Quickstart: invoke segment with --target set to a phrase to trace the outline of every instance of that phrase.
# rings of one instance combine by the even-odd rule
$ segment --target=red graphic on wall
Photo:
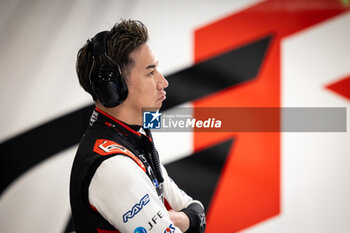
[[[350,100],[350,76],[348,76],[346,77],[341,79],[337,81],[326,86],[326,88],[327,88],[332,91],[345,98],[348,100]]]
[[[314,1],[311,5],[302,0],[273,0],[260,3],[245,10],[229,16],[195,31],[194,52],[194,58],[197,63],[265,37],[272,35],[272,40],[259,72],[255,79],[238,85],[194,102],[194,107],[281,107],[281,40],[287,36],[308,28],[348,10],[339,1],[329,0]],[[235,137],[235,143],[231,150],[207,213],[207,233],[216,232],[235,232],[246,228],[269,218],[277,215],[281,212],[280,199],[280,189],[281,185],[280,176],[280,142],[281,136],[279,132],[250,132],[200,133],[196,132],[194,136],[195,152],[229,138]],[[345,79],[345,86],[348,85],[349,79]]]

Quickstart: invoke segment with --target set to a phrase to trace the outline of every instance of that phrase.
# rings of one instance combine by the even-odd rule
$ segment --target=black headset
[[[120,68],[118,64],[111,58],[107,54],[107,42],[109,31],[102,31],[94,36],[88,43],[92,46],[92,51],[93,61],[91,69],[89,75],[89,79],[92,89],[100,103],[106,107],[114,107],[122,103],[126,99],[128,94],[128,90],[124,79],[122,76]],[[150,160],[152,161],[151,165],[154,170],[156,177],[161,184],[164,180],[160,165],[159,156],[154,146],[152,137],[151,133],[149,129],[145,129],[146,134],[151,138],[151,156]],[[101,64],[100,57],[103,54],[109,60],[113,63],[113,66],[105,64]],[[94,71],[95,67],[99,67],[98,72]]]
[[[117,106],[123,102],[127,98],[128,92],[127,86],[123,77],[119,66],[113,59],[108,56],[107,51],[107,42],[109,31],[102,31],[95,35],[92,39],[88,41],[92,49],[92,53],[93,61],[91,69],[89,73],[89,78],[90,84],[95,95],[98,100],[103,106],[111,108]],[[100,59],[100,55],[104,55],[113,65],[104,64]]]

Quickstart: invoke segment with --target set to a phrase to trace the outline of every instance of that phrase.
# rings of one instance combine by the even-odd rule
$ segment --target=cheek
[[[140,94],[142,91],[142,85],[141,85],[136,81],[138,80],[132,80],[127,83],[128,91],[131,97],[134,96],[140,95]]]
[[[156,88],[154,83],[153,80],[147,80],[147,82],[143,82],[142,85],[140,82],[139,90],[141,93],[146,94],[148,95],[146,96],[154,96],[156,92]]]
[[[132,81],[128,83],[128,88],[129,96],[128,98],[134,102],[142,103],[143,102],[149,103],[153,101],[157,96],[157,91],[155,82],[151,79],[146,79],[142,80],[140,79],[138,80],[130,80]]]
[[[142,95],[144,99],[145,100],[149,102],[154,100],[155,96],[155,92],[152,86],[150,84],[149,86],[145,86],[142,91]]]

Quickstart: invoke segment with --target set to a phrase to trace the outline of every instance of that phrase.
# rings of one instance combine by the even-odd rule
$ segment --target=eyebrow
[[[154,68],[158,65],[159,61],[156,61],[155,64],[148,65],[145,69],[147,69]]]
[[[145,69],[155,68],[157,66],[153,64],[152,65],[148,65]]]

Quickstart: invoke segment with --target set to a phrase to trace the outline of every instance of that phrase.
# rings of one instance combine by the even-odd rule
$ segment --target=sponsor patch
[[[137,227],[134,231],[134,233],[147,233],[146,229],[142,227]]]
[[[174,228],[173,224],[171,224],[165,229],[164,233],[174,233],[175,231],[175,226]]]
[[[148,229],[149,231],[153,229],[154,225],[156,225],[158,223],[159,219],[162,219],[164,215],[163,215],[162,211],[158,211],[150,220],[148,223],[149,229]]]
[[[123,215],[123,221],[124,223],[128,222],[129,219],[131,219],[141,211],[143,207],[149,203],[150,201],[149,194],[146,194],[145,196],[141,198],[140,202],[135,204],[132,208],[132,209],[127,212]]]
[[[146,172],[146,169],[144,165],[139,158],[138,158],[130,151],[124,147],[117,143],[110,140],[104,139],[97,139],[95,143],[93,151],[103,156],[104,156],[112,154],[122,154],[126,155],[135,161],[138,165],[140,167]]]

